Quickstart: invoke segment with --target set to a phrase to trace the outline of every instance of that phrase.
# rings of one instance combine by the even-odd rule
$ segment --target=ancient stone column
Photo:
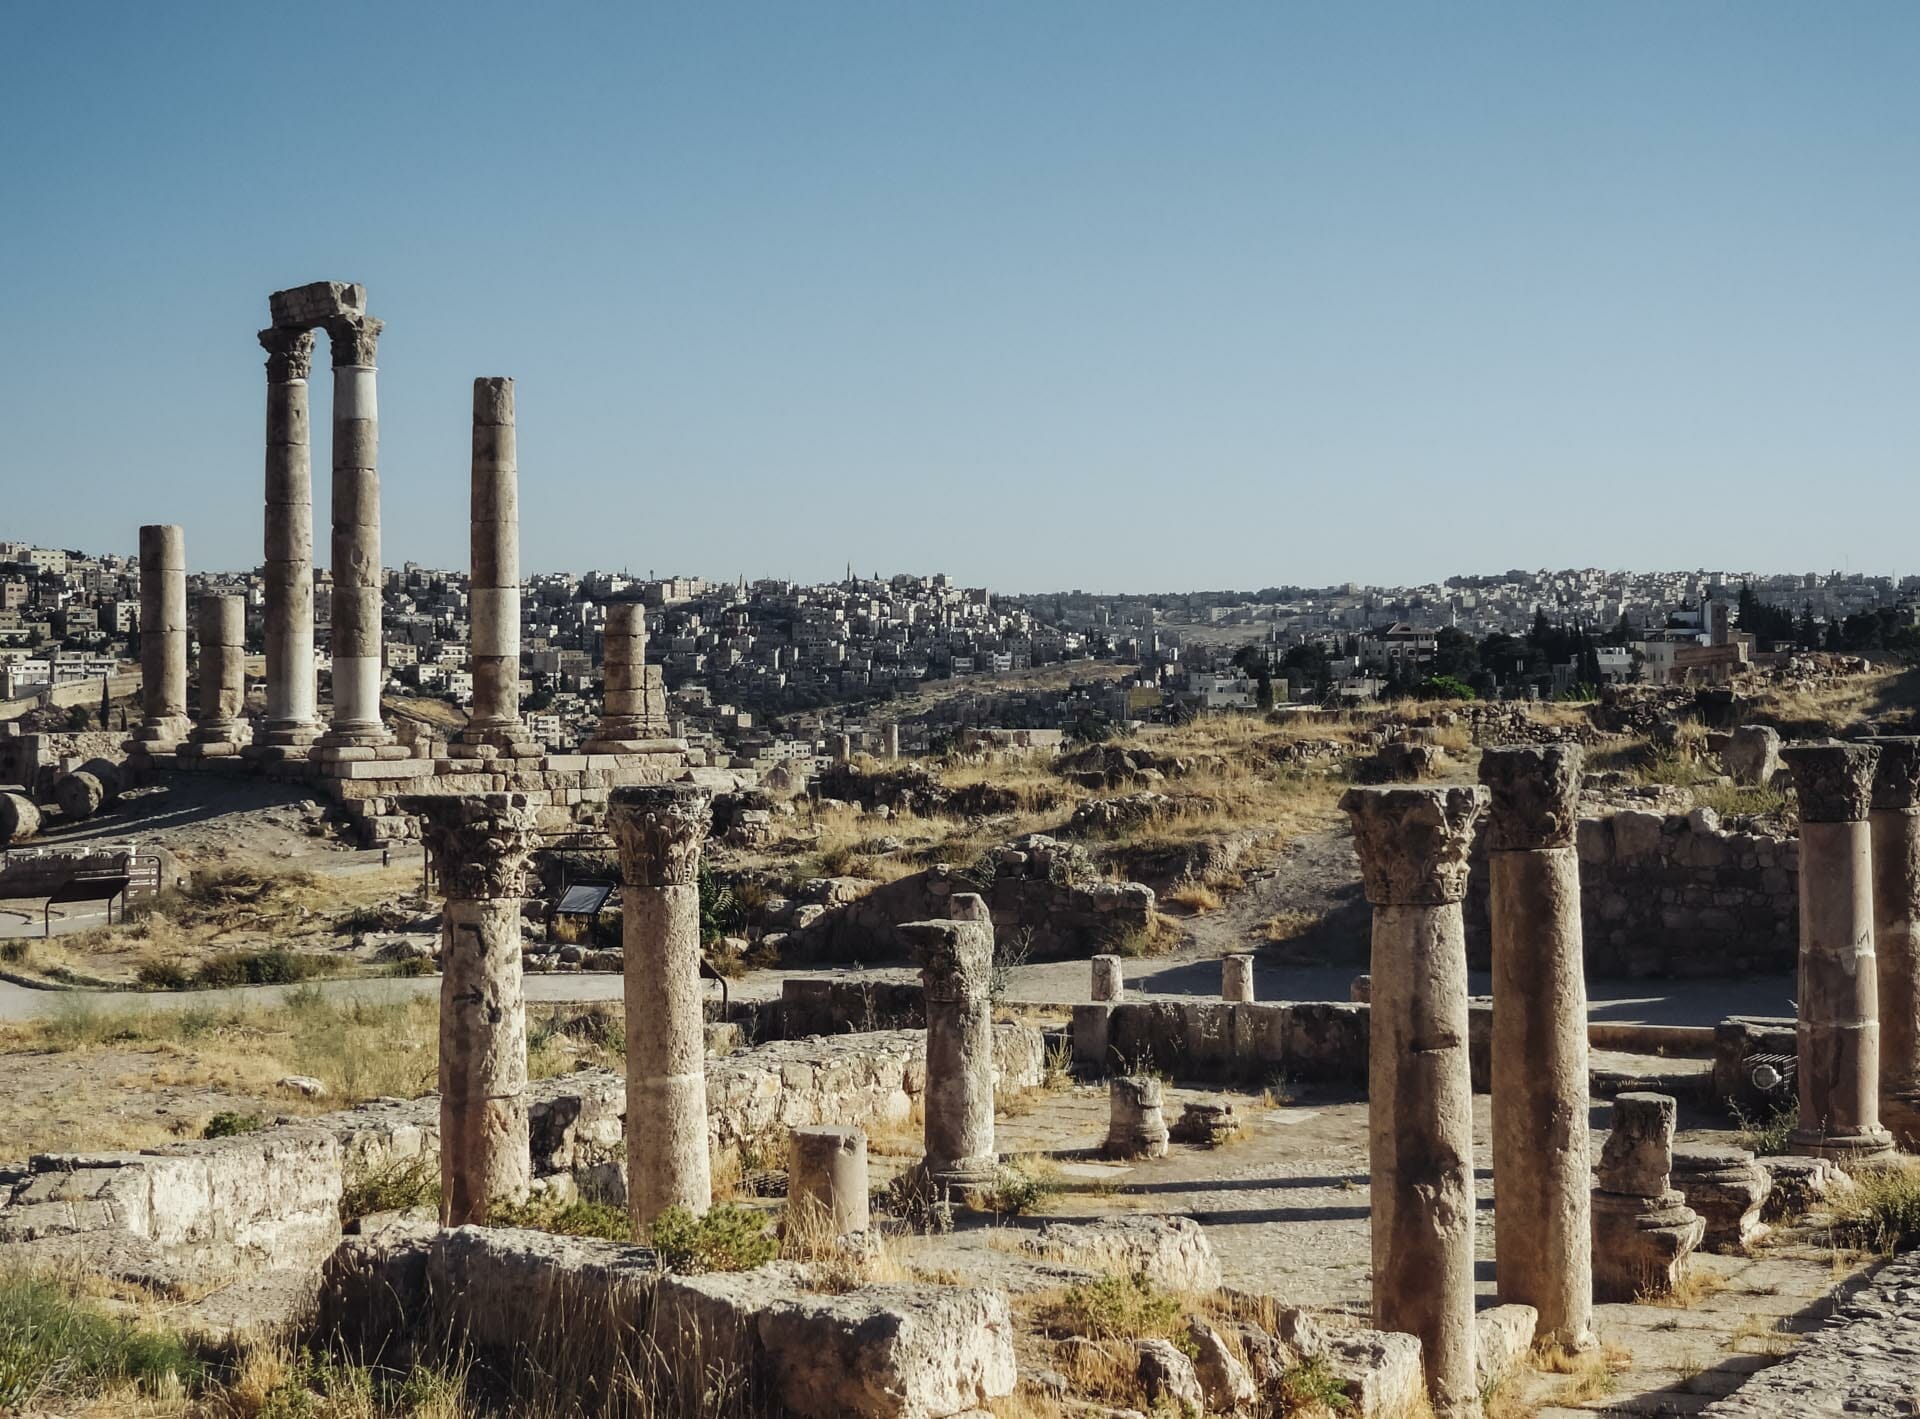
[[[1157,1078],[1140,1075],[1114,1077],[1109,1082],[1109,1129],[1104,1149],[1106,1156],[1119,1159],[1166,1156],[1170,1133],[1165,1122],[1162,1086]]]
[[[319,741],[325,748],[372,748],[392,742],[382,722],[380,694],[384,678],[382,647],[382,571],[379,500],[376,347],[383,322],[359,312],[347,312],[327,321],[333,367],[331,583],[332,587],[330,639],[334,712],[329,732]]]
[[[1235,954],[1224,957],[1222,961],[1222,999],[1227,1002],[1248,1003],[1255,1001],[1254,958],[1249,954]]]
[[[533,744],[519,715],[520,634],[517,460],[513,380],[482,377],[474,381],[471,481],[470,662],[474,689],[469,721],[457,737],[462,745],[487,746],[519,757],[537,756],[540,747]]]
[[[203,754],[211,746],[236,747],[242,736],[245,689],[245,598],[235,595],[206,595],[199,598],[196,609],[199,659],[200,716],[190,738]]]
[[[950,897],[951,920],[907,923],[897,929],[920,961],[928,1024],[924,1135],[926,1176],[940,1190],[957,1193],[991,1182],[997,1165],[993,1103],[994,1060],[989,989],[994,943],[993,927],[986,905],[978,895],[962,893]]]
[[[275,327],[259,332],[260,343],[268,350],[268,375],[264,574],[265,590],[266,715],[257,741],[269,746],[306,747],[316,739],[311,484],[308,384],[314,341],[313,330]]]
[[[1867,819],[1879,749],[1871,744],[1830,742],[1787,747],[1781,754],[1793,775],[1800,813],[1799,876],[1800,945],[1798,979],[1797,1069],[1799,1122],[1789,1141],[1793,1152],[1831,1158],[1843,1165],[1886,1153],[1892,1137],[1879,1123],[1879,1032],[1873,914],[1871,834]]]
[[[603,712],[593,737],[585,747],[587,752],[614,753],[647,747],[646,741],[659,739],[658,728],[646,711],[646,654],[647,638],[646,607],[640,602],[627,601],[608,604],[603,637]]]
[[[535,812],[523,794],[403,795],[398,806],[421,819],[423,840],[444,894],[439,1069],[442,1195],[441,1218],[444,1225],[484,1224],[495,1201],[525,1201],[531,1176],[521,930],[529,857],[539,843]]]
[[[1091,957],[1091,1000],[1098,1002],[1118,1001],[1124,997],[1124,975],[1121,956],[1109,954],[1098,954]]]
[[[139,528],[140,616],[143,718],[133,740],[151,749],[170,749],[185,737],[192,727],[187,715],[187,643],[186,572],[183,529],[177,525],[144,525]]]
[[[901,756],[901,732],[899,722],[890,722],[885,729],[885,745],[886,757],[891,760],[898,760]]]
[[[1920,1149],[1920,737],[1889,737],[1872,740],[1881,750],[1875,773],[1869,817],[1873,881],[1874,931],[1879,1023],[1879,1117],[1903,1150]]]
[[[798,1127],[791,1133],[787,1196],[789,1217],[798,1215],[801,1226],[818,1225],[803,1214],[810,1212],[839,1236],[868,1231],[870,1224],[867,1142],[864,1132],[856,1127]]]
[[[1352,819],[1366,896],[1372,907],[1369,1110],[1374,1321],[1380,1329],[1410,1332],[1420,1338],[1429,1398],[1442,1419],[1476,1410],[1475,1359],[1473,1126],[1466,957],[1462,908],[1474,825],[1488,796],[1484,787],[1354,788],[1340,800]]]
[[[711,1201],[697,874],[701,850],[711,822],[711,792],[688,784],[617,788],[611,795],[609,818],[621,858],[626,1032],[628,1203],[636,1240],[645,1240],[654,1218],[673,1205],[704,1213]]]
[[[1492,1114],[1497,1281],[1499,1300],[1537,1308],[1537,1338],[1581,1350],[1592,1344],[1592,1248],[1587,1015],[1576,833],[1583,754],[1577,745],[1551,745],[1487,749],[1479,772],[1491,795],[1488,831],[1492,956]]]

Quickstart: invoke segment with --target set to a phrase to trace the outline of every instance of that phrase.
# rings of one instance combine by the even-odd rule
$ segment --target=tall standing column
[[[517,457],[513,380],[482,377],[474,381],[471,480],[471,629],[470,664],[474,689],[469,721],[458,737],[460,744],[489,747],[509,753],[537,752],[519,715],[520,640]]]
[[[1850,1163],[1885,1153],[1892,1139],[1878,1119],[1879,1033],[1873,918],[1871,834],[1867,820],[1879,749],[1871,744],[1829,742],[1786,747],[1782,754],[1794,778],[1800,817],[1799,870],[1800,946],[1798,976],[1797,1066],[1799,1122],[1788,1142],[1793,1151]]]
[[[151,749],[170,749],[184,739],[191,727],[187,714],[187,629],[184,533],[179,525],[144,525],[139,528],[140,616],[143,718],[133,740]]]
[[[697,875],[701,851],[711,820],[711,792],[691,785],[673,784],[614,789],[608,814],[621,859],[626,1033],[628,1206],[636,1240],[645,1240],[654,1218],[673,1205],[704,1213],[711,1201]]]
[[[1537,1337],[1573,1350],[1592,1347],[1591,1166],[1587,1024],[1578,857],[1575,845],[1583,753],[1576,745],[1488,749],[1481,759],[1480,776],[1492,794],[1488,831],[1493,982],[1492,1113],[1497,1284],[1500,1301],[1536,1307]]]
[[[200,716],[190,738],[204,752],[207,746],[225,746],[230,749],[240,741],[245,693],[244,664],[245,598],[235,595],[202,595],[196,608],[199,661]]]
[[[383,322],[355,311],[327,322],[333,365],[331,599],[330,639],[334,712],[330,730],[319,742],[327,748],[374,747],[392,742],[381,720],[380,694],[384,679],[382,648],[382,570],[379,502],[376,349]]]
[[[658,727],[646,714],[646,607],[640,602],[624,601],[607,605],[603,639],[603,711],[593,738],[584,746],[586,752],[618,753],[625,749],[644,747],[644,741],[659,738]]]
[[[264,576],[265,586],[266,715],[260,741],[269,746],[306,747],[316,739],[310,442],[308,384],[314,341],[313,330],[273,327],[259,333],[260,342],[268,352],[268,374]]]
[[[950,897],[951,920],[908,923],[897,928],[920,961],[928,1025],[924,1132],[926,1177],[942,1192],[959,1192],[991,1182],[997,1165],[993,1104],[993,1046],[989,987],[993,961],[994,929],[985,902],[976,894],[962,894]]]
[[[528,892],[526,866],[538,842],[535,812],[524,795],[402,795],[399,807],[422,818],[423,839],[444,893],[439,1070],[442,1193],[441,1220],[447,1226],[486,1223],[492,1202],[526,1200],[531,1176],[525,1008],[521,967],[521,909]]]
[[[1920,1149],[1920,737],[1888,737],[1872,740],[1879,748],[1869,816],[1873,877],[1874,933],[1880,1036],[1879,1044],[1880,1116],[1901,1149]]]
[[[1373,905],[1369,1069],[1370,1187],[1374,1322],[1381,1329],[1409,1332],[1419,1337],[1429,1397],[1440,1419],[1471,1414],[1477,1409],[1475,1366],[1473,1129],[1466,957],[1462,908],[1474,825],[1487,799],[1486,789],[1475,787],[1349,789],[1340,802],[1352,818],[1366,898]]]

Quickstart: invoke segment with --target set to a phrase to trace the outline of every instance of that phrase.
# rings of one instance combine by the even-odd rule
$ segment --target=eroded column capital
[[[1876,736],[1868,742],[1881,750],[1873,778],[1870,807],[1875,810],[1910,810],[1920,805],[1920,736]]]
[[[537,812],[521,794],[447,795],[401,795],[397,801],[402,811],[421,818],[423,841],[447,898],[461,900],[520,898],[529,895],[526,866],[541,840],[536,829]]]
[[[1572,846],[1575,842],[1584,753],[1577,744],[1550,744],[1492,748],[1484,750],[1478,774],[1489,790],[1488,829],[1490,850],[1521,851]]]
[[[331,362],[335,368],[357,366],[371,368],[376,365],[376,348],[384,322],[363,313],[349,313],[330,319],[326,324],[330,344]]]
[[[920,964],[924,991],[928,1002],[964,1002],[986,998],[990,989],[994,949],[994,930],[984,900],[975,894],[957,894],[951,901],[952,920],[905,923],[896,928]]]
[[[259,342],[268,353],[267,364],[269,383],[284,383],[307,379],[310,374],[315,341],[314,330],[273,326],[258,332]]]
[[[1461,901],[1466,893],[1474,825],[1489,798],[1487,788],[1477,786],[1351,788],[1339,802],[1351,816],[1367,900],[1374,905],[1439,905]]]
[[[1802,822],[1851,822],[1865,819],[1869,810],[1880,749],[1872,743],[1828,741],[1787,746],[1780,754],[1792,773]]]
[[[608,820],[619,851],[624,884],[651,887],[690,885],[696,881],[701,849],[711,824],[711,791],[688,783],[617,788],[610,797]]]

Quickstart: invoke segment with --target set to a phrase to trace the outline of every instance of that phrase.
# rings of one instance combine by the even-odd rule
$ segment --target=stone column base
[[[170,747],[188,739],[194,728],[192,721],[185,716],[169,716],[160,719],[144,721],[132,731],[128,743]]]
[[[321,727],[313,721],[287,721],[263,722],[255,732],[254,747],[291,748],[308,748],[318,740],[321,734]]]
[[[1830,1159],[1844,1168],[1883,1161],[1893,1154],[1893,1136],[1886,1127],[1876,1126],[1869,1131],[1850,1135],[1829,1135],[1810,1130],[1796,1130],[1788,1137],[1788,1151],[1797,1155]]]
[[[384,724],[378,722],[342,725],[337,722],[315,741],[317,747],[333,749],[342,748],[363,748],[372,749],[394,744],[393,736]]]
[[[1657,1198],[1618,1194],[1596,1189],[1592,1194],[1594,1299],[1601,1302],[1630,1302],[1639,1297],[1669,1294],[1679,1280],[1687,1257],[1700,1245],[1705,1233],[1705,1220],[1686,1205],[1682,1193],[1670,1189]]]
[[[195,739],[178,746],[175,752],[178,757],[184,759],[225,758],[238,758],[243,752],[243,744],[236,739],[215,738],[211,739]]]

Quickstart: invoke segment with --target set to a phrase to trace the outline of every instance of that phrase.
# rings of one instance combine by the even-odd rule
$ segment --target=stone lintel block
[[[434,776],[433,761],[413,759],[337,759],[315,762],[324,776],[344,779],[410,781]]]
[[[271,293],[269,297],[270,316],[273,326],[308,330],[338,317],[365,313],[366,293],[364,285],[357,283],[320,281]]]

